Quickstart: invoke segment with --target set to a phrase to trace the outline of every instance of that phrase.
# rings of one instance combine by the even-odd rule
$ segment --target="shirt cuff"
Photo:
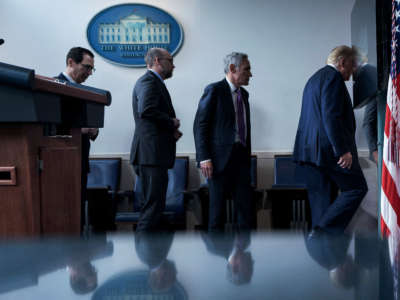
[[[200,165],[205,164],[203,163],[209,162],[212,160],[210,159],[206,159],[208,160],[204,160],[200,162]]]

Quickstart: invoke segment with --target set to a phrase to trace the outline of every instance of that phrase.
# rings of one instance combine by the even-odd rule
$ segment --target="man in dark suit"
[[[294,147],[294,161],[298,163],[301,171],[305,176],[312,215],[312,225],[314,232],[322,230],[333,233],[341,233],[345,229],[367,191],[367,185],[358,160],[357,149],[355,141],[355,120],[351,100],[344,82],[348,80],[354,70],[354,53],[352,49],[346,46],[339,46],[332,50],[328,57],[326,66],[316,72],[308,81],[304,89],[300,119]],[[337,198],[332,200],[332,191],[338,188],[341,192]]]
[[[150,48],[145,58],[148,70],[136,83],[133,92],[133,111],[135,122],[135,131],[132,143],[130,159],[135,168],[135,172],[141,179],[143,196],[140,216],[137,228],[138,232],[144,230],[148,231],[160,229],[162,216],[165,206],[168,181],[168,169],[174,166],[176,151],[176,143],[182,134],[179,130],[180,122],[176,117],[169,93],[163,81],[170,78],[174,69],[173,58],[165,49],[157,48]]]
[[[63,81],[80,84],[86,81],[87,78],[95,72],[94,63],[94,55],[90,50],[80,47],[72,47],[69,51],[66,57],[66,70],[58,75],[56,78]],[[89,164],[90,140],[94,141],[98,135],[98,128],[81,128],[82,138],[81,152],[82,156],[81,173],[81,228],[83,228],[85,217],[84,219],[85,213],[84,205],[86,198],[87,175],[90,171]]]
[[[377,164],[378,163],[377,128],[377,105],[379,100],[377,79],[378,79],[377,71],[376,67],[368,63],[368,58],[360,48],[353,46],[353,50],[355,51],[356,63],[357,68],[353,74],[354,86],[353,84],[354,105],[356,109],[365,105],[363,121],[363,127],[367,140],[370,153],[370,159]]]
[[[367,140],[370,153],[370,159],[376,164],[378,164],[378,159],[377,130],[377,115],[378,97],[371,99],[368,104],[366,104],[364,112],[363,123],[363,127]]]
[[[200,166],[202,172],[209,184],[210,199],[209,212],[209,230],[223,230],[226,213],[225,199],[228,192],[232,191],[233,199],[239,228],[246,229],[253,227],[255,220],[250,183],[250,165],[251,155],[250,114],[248,98],[250,94],[240,86],[247,85],[252,74],[249,60],[246,54],[234,52],[226,56],[224,61],[226,78],[218,82],[213,83],[207,86],[200,100],[194,123],[194,135],[196,150],[196,159]]]

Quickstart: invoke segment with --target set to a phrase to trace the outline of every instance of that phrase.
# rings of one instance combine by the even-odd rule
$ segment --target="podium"
[[[106,91],[76,84],[65,83],[55,79],[37,75],[31,70],[11,65],[0,63],[0,238],[61,234],[74,235],[80,233],[81,169],[81,127],[101,128],[104,124],[104,107],[111,104],[111,94]]]

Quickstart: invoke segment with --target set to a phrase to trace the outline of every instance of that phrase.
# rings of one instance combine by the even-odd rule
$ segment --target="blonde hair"
[[[327,59],[326,63],[329,64],[333,64],[331,65],[337,66],[340,60],[340,59],[345,58],[343,59],[354,58],[354,57],[355,54],[353,49],[347,46],[343,45],[336,47],[332,50],[331,51],[328,56]]]

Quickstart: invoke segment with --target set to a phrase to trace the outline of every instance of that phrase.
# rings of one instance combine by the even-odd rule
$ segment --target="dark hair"
[[[74,62],[78,64],[81,63],[85,54],[90,56],[90,57],[94,58],[94,54],[89,50],[85,48],[79,47],[74,47],[70,49],[66,57],[66,65],[68,65],[68,59],[71,58]]]
[[[155,61],[155,58],[158,57],[159,59],[164,57],[165,56],[165,52],[166,50],[162,48],[150,48],[147,52],[145,58],[144,57],[147,66],[151,68],[153,65]]]

